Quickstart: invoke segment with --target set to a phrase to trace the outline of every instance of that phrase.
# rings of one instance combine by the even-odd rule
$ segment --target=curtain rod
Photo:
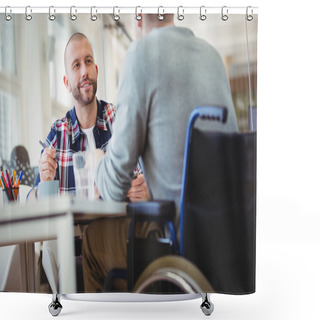
[[[203,15],[212,14],[245,14],[249,15],[258,14],[258,6],[223,6],[217,7],[208,6],[190,7],[186,6],[172,7],[165,6],[151,7],[139,6],[135,7],[125,6],[105,7],[99,6],[73,6],[69,7],[55,6],[46,7],[36,6],[28,6],[24,7],[20,6],[0,6],[0,13],[11,14],[23,14],[28,15],[39,13],[58,14],[58,13],[81,14],[112,14],[116,15],[125,14],[139,14],[143,13],[164,14],[176,14],[180,15],[191,14],[199,14]]]

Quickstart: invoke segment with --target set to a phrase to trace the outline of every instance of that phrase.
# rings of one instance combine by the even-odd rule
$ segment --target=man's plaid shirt
[[[73,168],[73,153],[81,151],[85,151],[88,143],[87,136],[81,130],[76,116],[75,107],[73,109],[68,111],[65,117],[54,122],[45,142],[46,146],[56,149],[57,153],[56,159],[58,164],[58,167],[55,179],[60,180],[60,193],[75,193],[75,184]],[[111,104],[105,102],[101,100],[97,100],[97,104],[98,108],[96,125],[94,127],[93,132],[96,144],[96,148],[100,148],[105,152],[112,133],[112,126],[115,116],[115,107]],[[38,174],[34,187],[36,187],[40,181],[40,175]]]

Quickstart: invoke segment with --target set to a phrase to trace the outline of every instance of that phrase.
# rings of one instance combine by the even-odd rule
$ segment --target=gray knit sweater
[[[132,43],[127,53],[119,86],[116,116],[112,138],[109,143],[105,156],[98,164],[96,168],[96,179],[98,191],[104,199],[120,201],[125,200],[133,176],[132,174],[140,154],[143,161],[144,172],[150,193],[154,199],[169,199],[174,200],[178,209],[180,202],[181,185],[185,137],[188,119],[192,110],[199,105],[222,105],[228,107],[228,122],[224,125],[214,123],[210,124],[213,130],[228,131],[238,131],[237,123],[225,69],[221,57],[215,49],[205,41],[195,37],[191,30],[174,26],[169,26],[152,30],[147,36],[136,42]]]

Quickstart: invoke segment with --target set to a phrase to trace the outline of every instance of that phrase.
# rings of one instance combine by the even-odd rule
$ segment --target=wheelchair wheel
[[[199,269],[192,263],[186,259],[180,256],[168,255],[157,259],[150,264],[142,273],[134,286],[133,291],[139,293],[147,292],[149,287],[156,283],[163,282],[173,284],[176,288],[174,294],[177,290],[181,293],[199,293],[203,292],[210,293],[214,291],[210,283]],[[165,293],[163,292],[154,292],[157,293]]]

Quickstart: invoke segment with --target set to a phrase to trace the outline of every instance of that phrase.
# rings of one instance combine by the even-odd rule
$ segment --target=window
[[[11,151],[13,145],[18,144],[17,137],[21,136],[20,135],[19,116],[18,99],[16,97],[6,93],[0,90],[0,158],[5,160],[9,160]]]
[[[15,38],[15,26],[14,24],[10,22],[4,21],[5,25],[5,27],[1,26],[0,31],[0,72],[2,73],[3,72],[9,74],[16,74],[17,70],[16,69],[16,61]]]
[[[19,90],[18,86],[16,82],[17,74],[16,47],[16,28],[14,23],[8,22],[2,17],[3,21],[0,24],[0,158],[8,161],[12,147],[17,141],[20,134],[20,125],[19,100],[17,94]]]

